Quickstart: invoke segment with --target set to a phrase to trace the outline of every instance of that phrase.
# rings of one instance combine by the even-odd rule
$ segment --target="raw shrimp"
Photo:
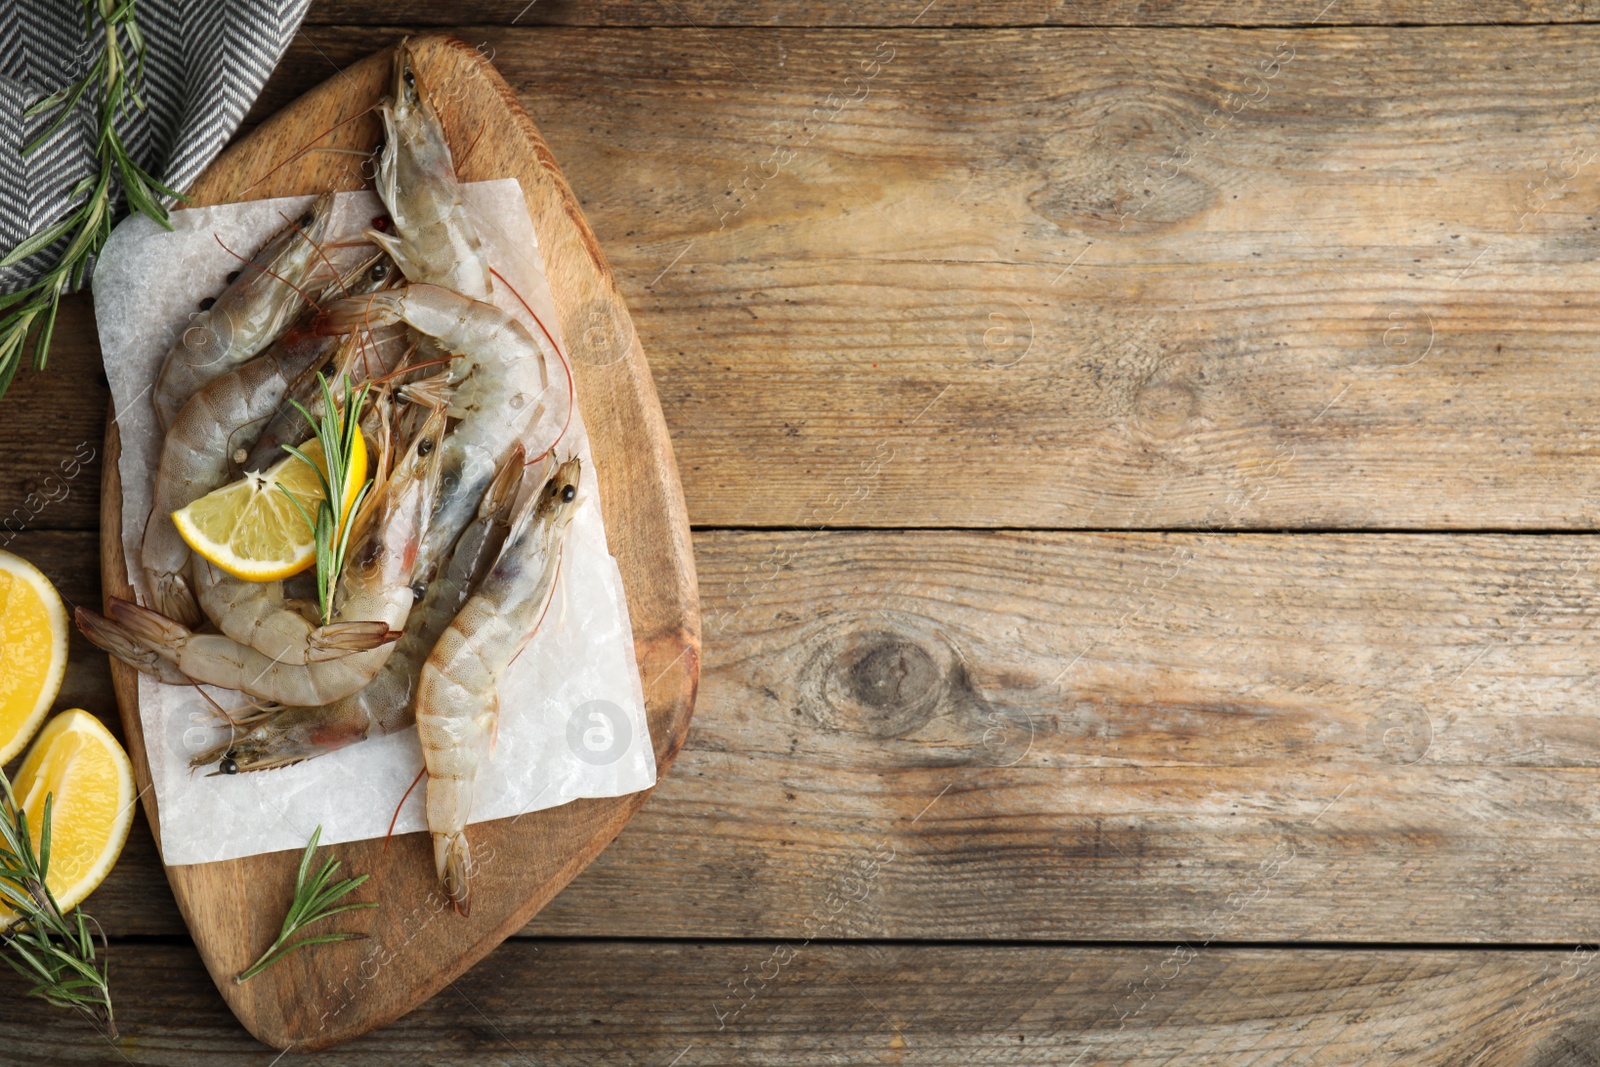
[[[304,372],[288,389],[282,402],[248,450],[243,461],[234,465],[235,476],[246,471],[260,471],[282,459],[285,454],[283,446],[297,444],[314,436],[314,431],[301,406],[315,418],[322,417],[322,392],[317,380],[317,367]],[[403,326],[382,337],[369,337],[366,343],[347,346],[327,377],[335,386],[336,397],[346,376],[356,386],[391,372],[398,366],[408,350],[409,339]],[[386,280],[400,277],[385,253],[362,279],[371,277]],[[351,285],[345,290],[352,295],[368,292],[383,285]]]
[[[299,664],[277,661],[227,636],[195,633],[167,617],[118,598],[110,598],[109,618],[83,630],[98,646],[144,670],[140,657],[128,654],[125,643],[156,654],[194,681],[240,690],[259,699],[294,705],[321,705],[358,691],[380,670],[394,648],[392,643],[339,658]],[[443,410],[434,412],[389,477],[367,528],[352,539],[336,596],[358,617],[383,622],[392,630],[403,624],[412,604],[411,580],[418,546],[425,534],[439,477],[439,447],[446,421]],[[110,627],[121,624],[120,642],[103,639]]]
[[[202,617],[187,573],[190,551],[171,520],[171,513],[230,481],[232,454],[249,441],[243,439],[276,411],[292,381],[323,365],[338,344],[310,329],[309,318],[285,333],[260,356],[210,381],[184,405],[167,431],[157,469],[152,501],[140,557],[151,587],[151,605],[162,614],[192,628]],[[358,291],[386,283],[390,271],[383,261],[370,261],[348,283]]]
[[[267,243],[207,308],[195,316],[169,349],[151,397],[161,427],[168,427],[186,402],[208,382],[224,374],[262,350],[282,333],[304,302],[301,289],[325,268],[320,245],[325,241],[333,211],[334,195],[327,192]]]
[[[221,760],[220,772],[228,774],[287,766],[375,736],[397,732],[415,724],[415,694],[420,667],[442,632],[476,589],[504,543],[525,457],[519,446],[506,458],[479,507],[478,515],[459,540],[444,571],[428,586],[423,599],[410,610],[401,639],[377,676],[358,692],[323,707],[283,707],[256,724],[244,735],[194,757],[190,765],[200,767]]]
[[[448,380],[456,386],[447,413],[459,421],[444,442],[441,491],[421,553],[418,572],[422,581],[430,580],[441,559],[471,518],[499,462],[522,436],[538,411],[538,399],[548,385],[546,358],[548,343],[534,336],[517,319],[494,305],[466,297],[437,285],[415,284],[331,303],[319,328],[336,333],[403,320],[459,358],[451,361]],[[412,386],[403,394],[416,395]]]
[[[477,766],[498,725],[498,684],[501,676],[534,633],[555,591],[565,530],[574,514],[581,471],[579,459],[568,459],[524,507],[489,575],[438,640],[421,671],[416,702],[416,719],[428,777],[427,818],[433,840],[436,869],[445,890],[459,914],[468,914],[470,854],[466,834]]]
[[[469,297],[485,299],[491,291],[491,275],[478,230],[463,199],[444,132],[437,115],[417,85],[406,41],[396,47],[393,68],[392,95],[379,105],[385,136],[376,158],[376,190],[394,221],[394,235],[369,230],[366,237],[389,252],[409,280],[446,286]]]

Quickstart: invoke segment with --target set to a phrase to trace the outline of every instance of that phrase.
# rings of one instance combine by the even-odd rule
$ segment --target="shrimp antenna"
[[[222,241],[220,235],[213,234],[218,244],[231,255],[242,262],[274,278],[290,288],[311,306],[321,311],[321,306],[301,288],[283,277],[269,267],[257,264],[252,260],[235,252]]]
[[[420,770],[396,807],[384,839],[382,853],[386,854],[389,840],[392,836],[400,813],[406,801],[411,793],[421,781],[426,773],[426,765]]]
[[[524,637],[520,646],[512,660],[512,664],[517,660],[540,629],[555,599],[555,590],[558,586],[564,557],[565,544],[564,540],[559,547],[555,568],[555,573],[552,578],[550,595],[539,618]]]
[[[525,462],[524,468],[552,453],[569,428],[575,406],[575,385],[572,367],[566,356],[538,315],[516,289],[491,265],[490,271],[517,299],[537,323],[561,361],[568,385],[569,401],[567,414],[562,430],[544,452]]]
[[[465,153],[460,156],[459,161],[454,163],[453,166],[458,176],[483,136],[484,130],[480,130],[478,134],[468,147]]]
[[[374,104],[335,124],[315,137],[304,147],[270,169],[254,182],[242,189],[241,194],[246,193],[267,180],[279,170],[315,150],[316,142],[334,132],[343,126],[375,110],[378,105]]]

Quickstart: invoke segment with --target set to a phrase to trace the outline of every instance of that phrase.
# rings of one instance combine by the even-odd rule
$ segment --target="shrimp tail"
[[[306,658],[308,663],[340,658],[351,653],[371,650],[393,642],[401,636],[402,631],[391,629],[387,623],[379,620],[338,622],[321,626],[312,632]]]
[[[420,380],[403,385],[399,392],[401,399],[409,403],[415,403],[432,410],[441,410],[448,406],[453,390],[448,374],[437,374]]]
[[[490,516],[507,508],[515,496],[521,483],[526,452],[523,443],[517,442],[502,462],[480,503],[478,514],[480,518]]]
[[[468,878],[470,863],[470,848],[464,830],[451,833],[433,835],[436,866],[442,885],[456,912],[463,917],[469,916],[470,904],[470,890]]]
[[[203,616],[194,591],[186,574],[174,573],[157,577],[153,584],[153,597],[157,607],[163,615],[192,627],[198,625]]]
[[[416,270],[416,266],[410,262],[405,253],[405,245],[401,238],[396,235],[368,228],[364,233],[364,237],[387,253],[407,276]]]
[[[122,598],[113,596],[108,599],[108,612],[111,620],[120,625],[131,637],[150,651],[160,654],[175,647],[178,643],[192,635],[191,630],[183,624],[167,616]]]
[[[320,335],[343,334],[370,327],[390,325],[400,320],[398,301],[403,291],[392,290],[365,295],[342,298],[332,302],[315,318],[313,330]]]
[[[126,664],[169,684],[184,684],[189,680],[136,635],[120,623],[79,605],[74,612],[74,621],[81,633],[94,645]]]

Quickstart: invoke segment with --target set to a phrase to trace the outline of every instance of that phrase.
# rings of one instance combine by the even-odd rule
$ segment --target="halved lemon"
[[[127,754],[103,724],[88,712],[74,709],[59,714],[46,725],[23,762],[14,782],[14,791],[28,822],[33,847],[38,850],[46,795],[52,796],[51,843],[46,881],[62,911],[78,905],[101,883],[116,861],[126,841],[133,816],[135,797],[133,770]],[[0,919],[11,913],[1,904]]]
[[[6,764],[24,749],[58,695],[67,658],[67,617],[61,599],[47,578],[28,562],[11,553],[0,550],[0,765]]]
[[[308,570],[315,560],[315,538],[305,516],[314,517],[323,496],[318,475],[297,457],[289,456],[264,472],[250,473],[171,514],[180,535],[196,553],[233,576],[252,581],[274,581]],[[367,454],[363,435],[356,433],[340,520],[348,516],[367,474]],[[319,468],[325,466],[320,442],[313,440],[300,448]],[[286,497],[285,490],[296,498],[305,514]]]

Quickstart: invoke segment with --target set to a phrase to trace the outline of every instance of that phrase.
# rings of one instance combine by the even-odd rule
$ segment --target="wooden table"
[[[332,0],[316,4],[253,115],[260,117],[407,28],[442,22],[493,57],[549,140],[617,271],[657,378],[694,522],[705,623],[702,691],[688,747],[640,817],[531,927],[407,1019],[314,1059],[318,1064],[1579,1064],[1600,1048],[1600,767],[1600,582],[1591,532],[1600,516],[1600,34],[1579,3],[1204,0],[1182,5],[893,0],[866,8],[770,0],[597,4]],[[141,822],[117,870],[87,905],[110,933],[121,1043],[113,1048],[76,1018],[23,1002],[16,980],[0,977],[0,1061],[7,1063],[275,1063],[230,1017],[195,957]],[[74,299],[48,373],[22,375],[1,407],[0,543],[39,563],[72,603],[96,603],[97,458],[107,401],[87,299]],[[115,719],[104,658],[76,638],[62,703]]]

